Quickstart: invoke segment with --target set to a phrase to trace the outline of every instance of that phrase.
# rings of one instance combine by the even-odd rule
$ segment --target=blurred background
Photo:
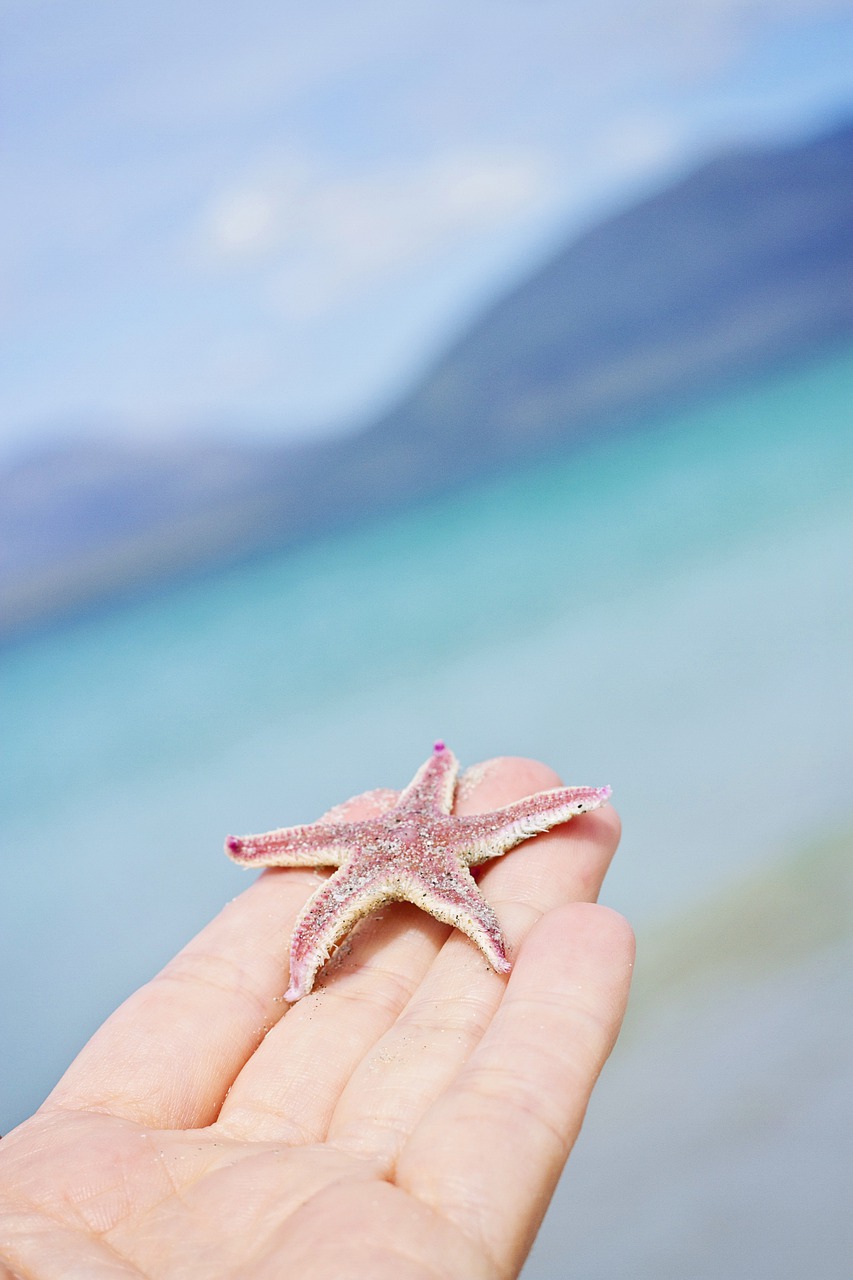
[[[220,852],[224,833],[307,821],[360,789],[403,785],[439,736],[468,764],[503,752],[545,759],[570,783],[612,783],[626,834],[603,899],[631,916],[639,936],[635,993],[627,1024],[524,1275],[529,1278],[847,1277],[850,1251],[851,976],[853,443],[853,5],[835,0],[597,0],[378,0],[271,3],[6,0],[3,9],[2,380],[0,384],[0,664],[3,673],[0,1130],[25,1118],[99,1022],[247,882]]]

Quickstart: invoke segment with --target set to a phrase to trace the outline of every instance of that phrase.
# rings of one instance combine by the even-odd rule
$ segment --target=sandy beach
[[[853,834],[850,830],[782,863],[639,943],[635,991],[624,1034],[602,1077],[583,1131],[523,1275],[526,1280],[677,1280],[763,1280],[841,1280],[848,1276],[853,1247],[850,1207],[853,1184],[853,1051],[849,1013],[853,1000]]]

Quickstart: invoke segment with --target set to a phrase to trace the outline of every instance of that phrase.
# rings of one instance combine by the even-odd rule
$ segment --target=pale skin
[[[615,1039],[624,1013],[633,962],[633,937],[622,916],[594,904],[618,839],[618,819],[609,805],[526,843],[486,866],[478,881],[500,919],[514,967],[508,978],[492,971],[470,940],[407,904],[395,903],[363,923],[325,970],[316,991],[289,1008],[284,1002],[290,929],[319,874],[301,869],[267,871],[103,1025],[35,1115],[0,1142],[0,1277],[158,1278],[348,1280],[501,1280],[518,1275],[579,1129],[592,1088]],[[487,767],[459,805],[459,812],[482,812],[561,784],[549,769],[529,761],[502,759]],[[372,815],[369,798],[352,815]]]

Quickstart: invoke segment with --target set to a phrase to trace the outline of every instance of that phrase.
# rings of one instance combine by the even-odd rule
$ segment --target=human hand
[[[323,971],[317,991],[290,1007],[283,1003],[290,929],[318,874],[301,870],[268,871],[235,900],[158,975],[122,1006],[87,1045],[41,1109],[0,1143],[0,1277],[218,1278],[397,1279],[483,1280],[517,1275],[580,1126],[593,1084],[619,1030],[630,980],[634,941],[624,919],[594,903],[618,838],[618,819],[608,806],[528,842],[487,866],[479,881],[500,919],[515,965],[508,980],[492,972],[471,942],[407,904],[395,904],[364,922]],[[488,768],[459,806],[460,813],[490,809],[559,783],[543,765],[503,758]],[[372,812],[369,798],[352,816]]]

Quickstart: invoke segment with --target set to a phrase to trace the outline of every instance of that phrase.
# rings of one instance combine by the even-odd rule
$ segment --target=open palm
[[[406,904],[395,904],[363,924],[329,964],[315,993],[289,1008],[283,1002],[290,928],[318,874],[299,870],[268,871],[234,901],[153,980],[120,1008],[89,1043],[39,1112],[0,1143],[0,1276],[165,1277],[434,1278],[514,1277],[520,1269],[580,1125],[592,1086],[617,1034],[626,1001],[633,953],[630,930],[620,916],[593,904],[618,838],[618,819],[605,808],[538,837],[488,866],[480,881],[501,922],[515,966],[508,980],[492,972],[471,942]],[[546,768],[522,760],[499,760],[489,766],[458,808],[466,813],[489,809],[559,783]]]

